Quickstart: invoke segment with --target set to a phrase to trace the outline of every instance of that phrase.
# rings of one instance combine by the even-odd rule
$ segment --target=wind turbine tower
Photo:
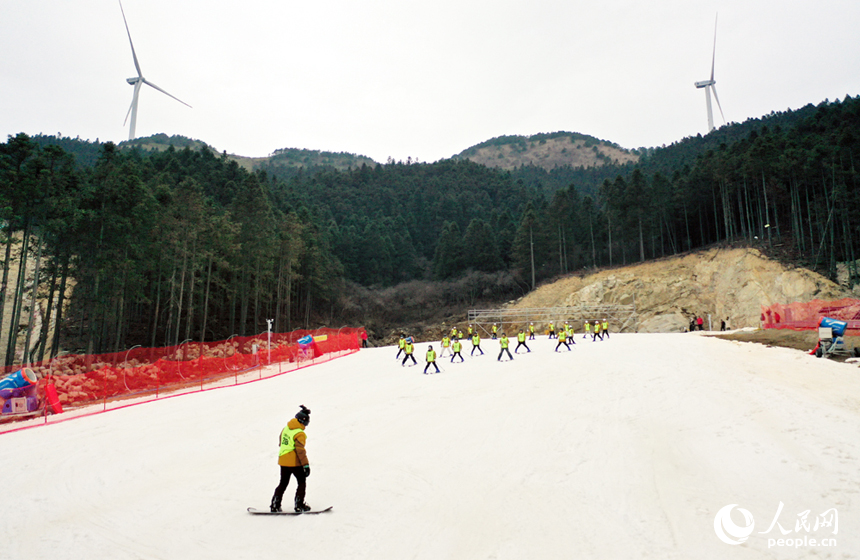
[[[714,41],[712,57],[712,68],[709,80],[695,82],[695,87],[699,89],[705,88],[708,123],[708,132],[715,130],[712,108],[711,95],[712,92],[717,104],[724,122],[725,120],[717,94],[714,75],[715,58],[716,36],[717,22],[715,17],[715,26]]]
[[[145,84],[191,108],[191,106],[177,98],[143,77],[141,70],[134,48],[122,5],[120,0],[119,2],[129,40],[131,47],[134,63],[138,76],[126,79],[129,84],[134,86],[133,99],[125,120],[124,125],[128,120],[130,114],[131,118],[129,132],[129,140],[133,140],[135,137],[136,124],[138,108],[139,93],[142,85]]]

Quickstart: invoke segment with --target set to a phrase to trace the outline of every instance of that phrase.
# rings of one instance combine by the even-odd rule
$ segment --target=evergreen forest
[[[167,346],[190,340],[210,341],[265,332],[269,318],[275,331],[349,323],[388,328],[398,319],[371,316],[353,299],[393,288],[423,285],[461,286],[457,279],[478,278],[483,289],[458,303],[509,299],[559,275],[659,258],[719,243],[746,244],[790,254],[797,263],[834,277],[837,262],[857,260],[855,241],[860,239],[860,191],[854,157],[860,154],[860,98],[847,97],[722,127],[706,136],[689,137],[669,146],[641,150],[639,164],[578,168],[496,170],[459,158],[429,163],[391,162],[340,169],[324,165],[296,168],[280,165],[248,171],[226,156],[189,146],[152,152],[105,143],[19,134],[0,144],[0,200],[3,264],[0,286],[0,339],[9,366],[14,360],[41,361],[62,349],[91,354],[114,352],[136,345]],[[32,302],[35,293],[46,303],[38,311]],[[853,282],[860,280],[855,266],[850,268]]]

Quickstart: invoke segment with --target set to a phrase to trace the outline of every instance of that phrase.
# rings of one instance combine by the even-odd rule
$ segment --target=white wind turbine
[[[191,106],[177,98],[143,77],[141,70],[134,48],[122,5],[120,0],[120,6],[130,43],[135,66],[137,71],[137,77],[129,78],[125,81],[134,86],[134,91],[131,105],[125,119],[124,124],[128,121],[130,114],[131,118],[129,133],[129,140],[133,140],[135,137],[136,121],[137,117],[139,93],[142,85],[145,84],[191,108]]]
[[[715,25],[714,42],[712,58],[712,66],[710,78],[709,80],[695,82],[695,87],[700,89],[703,88],[706,90],[706,98],[708,122],[708,132],[715,130],[712,110],[711,93],[712,91],[724,122],[725,120],[717,94],[715,87],[714,71],[715,59],[716,35],[717,22],[715,17]]]

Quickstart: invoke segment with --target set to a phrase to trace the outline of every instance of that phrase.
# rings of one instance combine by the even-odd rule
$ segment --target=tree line
[[[226,156],[189,148],[150,153],[100,143],[94,164],[75,163],[73,142],[57,143],[20,134],[0,145],[0,203],[4,257],[0,293],[0,341],[11,364],[15,345],[36,360],[61,347],[93,353],[111,352],[137,344],[157,346],[263,332],[270,318],[278,331],[337,321],[359,287],[384,288],[416,280],[448,280],[485,273],[491,286],[503,274],[526,290],[548,278],[589,268],[627,264],[725,242],[789,248],[801,263],[833,276],[838,261],[857,261],[855,241],[860,233],[855,155],[860,141],[860,99],[848,98],[726,126],[704,137],[688,138],[670,146],[645,150],[639,164],[584,170],[494,170],[463,159],[432,163],[394,162],[341,170],[325,167],[278,173],[278,168],[248,172]],[[33,292],[48,304],[43,310],[32,305]],[[559,176],[572,182],[557,187]]]

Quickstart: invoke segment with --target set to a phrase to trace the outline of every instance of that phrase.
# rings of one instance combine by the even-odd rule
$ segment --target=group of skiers
[[[435,373],[440,373],[439,367],[436,363],[437,358],[450,357],[450,362],[454,363],[457,357],[462,362],[466,361],[462,357],[464,333],[455,325],[449,333],[445,333],[441,341],[441,351],[438,355],[432,345],[428,347],[425,357],[426,365],[423,374],[427,374],[431,366],[435,369]],[[557,339],[556,353],[563,344],[570,351],[570,343],[575,344],[573,327],[566,321],[556,334],[555,324],[550,322],[547,332],[549,339]],[[585,321],[583,339],[591,335],[593,341],[609,338],[608,322],[605,318],[602,322],[594,320],[592,325],[592,321]],[[403,353],[402,366],[406,366],[407,361],[411,359],[414,365],[419,365],[414,356],[414,341],[412,337],[401,333],[398,345],[397,361]],[[503,356],[507,354],[509,360],[514,360],[509,348],[510,342],[505,332],[501,331],[495,322],[491,328],[492,339],[498,339],[500,344],[500,351],[496,361],[502,361]],[[514,353],[518,354],[522,346],[526,352],[531,352],[525,340],[535,340],[535,328],[534,323],[529,323],[528,328],[528,337],[524,329],[519,329],[517,336],[517,344]],[[484,352],[480,345],[481,338],[476,329],[470,324],[468,328],[468,338],[472,344],[470,356],[474,356],[476,351],[483,356]]]

